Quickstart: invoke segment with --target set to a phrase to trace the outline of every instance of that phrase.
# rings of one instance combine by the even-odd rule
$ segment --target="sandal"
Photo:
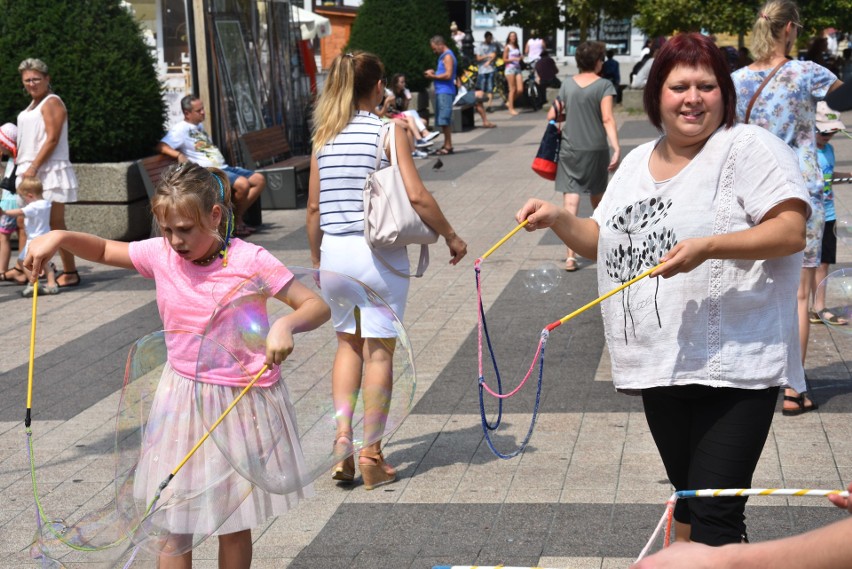
[[[394,482],[397,477],[397,472],[393,467],[385,462],[382,452],[366,449],[362,449],[359,458],[359,467],[363,480],[365,490],[371,490],[380,486]],[[372,462],[363,463],[362,458]]]
[[[805,393],[801,393],[798,397],[784,395],[783,400],[796,403],[798,408],[782,408],[782,415],[787,416],[796,416],[818,409],[818,405],[815,401],[810,400],[811,405],[805,405]]]
[[[496,128],[497,126],[496,124],[492,123],[487,123],[482,125],[482,128]]]
[[[9,282],[21,286],[28,284],[28,280],[23,271],[19,267],[15,266],[3,273],[0,281]],[[23,276],[23,280],[20,280],[13,275],[19,274]],[[12,275],[9,275],[10,271]]]
[[[568,272],[574,272],[578,270],[577,261],[575,257],[567,257],[566,259],[565,270]]]
[[[847,325],[849,322],[845,319],[839,317],[831,312],[827,309],[823,309],[818,312],[817,317],[817,322],[823,322],[828,325],[839,326]]]
[[[810,310],[808,313],[808,318],[810,323],[821,323],[822,321],[819,315],[816,311]]]
[[[439,149],[433,154],[441,156],[454,154],[454,148],[450,147],[451,148],[443,147]]]
[[[351,434],[339,433],[335,439],[334,448],[334,452],[335,456],[347,456],[343,460],[337,463],[332,470],[332,479],[338,481],[351,483],[354,479],[355,470],[352,439]]]
[[[77,270],[72,271],[65,271],[61,272],[56,275],[57,283],[58,288],[78,287],[81,283],[81,279],[79,274]],[[71,275],[76,278],[70,282],[60,283],[59,280],[63,275]]]

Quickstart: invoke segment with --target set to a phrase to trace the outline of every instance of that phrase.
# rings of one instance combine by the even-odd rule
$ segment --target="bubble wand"
[[[127,540],[143,523],[156,506],[163,492],[171,481],[210,436],[212,432],[224,419],[269,368],[267,363],[262,368],[240,392],[180,462],[160,484],[155,494],[135,528],[110,543],[98,546],[91,546],[79,545],[69,542],[54,528],[52,523],[47,526],[55,538],[67,546],[77,551],[88,552],[100,551],[114,547]],[[40,533],[44,520],[47,519],[38,490],[31,426],[32,414],[32,397],[35,351],[35,347],[37,316],[38,286],[34,286],[33,294],[28,370],[27,395],[25,425],[31,479],[36,510],[36,523]],[[125,567],[129,567],[135,557],[140,546],[137,545]]]
[[[737,489],[718,489],[684,490],[674,492],[666,502],[665,510],[647,543],[635,561],[636,563],[645,557],[665,526],[664,543],[663,548],[670,546],[671,541],[671,529],[673,518],[673,510],[678,499],[701,497],[703,498],[720,497],[766,496],[798,496],[821,497],[837,495],[849,498],[849,492],[840,490],[799,489],[794,488],[741,488]]]
[[[500,458],[509,459],[521,453],[527,445],[531,437],[538,414],[543,377],[545,347],[551,331],[642,279],[650,275],[664,263],[658,264],[560,319],[549,324],[542,330],[536,351],[527,373],[515,388],[508,393],[502,393],[502,381],[487,326],[482,296],[480,275],[482,261],[489,256],[529,222],[524,220],[480,257],[474,263],[477,292],[478,310],[478,377],[480,412],[481,421],[487,444],[493,453]],[[502,401],[518,393],[528,380],[536,366],[537,361],[539,369],[537,389],[532,418],[527,433],[517,449],[507,454],[499,452],[494,445],[489,432],[498,429],[502,419]],[[495,373],[497,384],[496,390],[489,387],[485,382],[483,367],[483,337],[485,338]],[[497,419],[492,424],[487,420],[484,404],[484,391],[498,399]]]

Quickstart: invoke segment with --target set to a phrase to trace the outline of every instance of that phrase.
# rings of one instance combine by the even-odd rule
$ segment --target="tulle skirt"
[[[286,494],[274,494],[247,483],[236,471],[220,448],[227,450],[230,445],[237,449],[233,454],[237,457],[252,429],[268,429],[272,412],[283,418],[287,428],[280,436],[289,438],[289,447],[296,451],[287,456],[273,455],[266,466],[279,472],[303,479],[300,474],[306,470],[302,457],[294,411],[285,384],[281,381],[271,386],[250,389],[237,405],[243,409],[241,415],[254,417],[253,425],[224,420],[169,483],[169,489],[182,494],[192,493],[195,497],[190,507],[173,509],[166,516],[168,530],[175,533],[202,535],[222,535],[257,527],[272,517],[284,514],[301,500],[315,494],[309,481],[301,490]],[[179,375],[167,364],[157,388],[146,428],[145,438],[134,484],[134,494],[137,500],[151,501],[158,486],[183,459],[217,418],[237,396],[242,388],[208,384],[194,381]],[[199,404],[204,406],[203,421]]]

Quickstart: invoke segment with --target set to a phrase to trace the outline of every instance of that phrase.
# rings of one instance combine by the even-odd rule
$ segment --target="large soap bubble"
[[[264,374],[249,392],[250,401],[236,406],[212,433],[212,437],[237,472],[263,489],[276,494],[284,494],[298,490],[329,471],[333,465],[362,448],[387,437],[397,429],[410,411],[416,384],[412,349],[404,326],[387,304],[369,287],[357,280],[335,272],[294,268],[291,287],[300,286],[312,291],[330,306],[332,318],[318,329],[294,335],[295,349],[279,368]],[[198,361],[198,378],[243,375],[240,384],[232,388],[234,395],[262,369],[266,338],[271,323],[292,311],[288,306],[273,297],[290,276],[285,268],[275,272],[255,276],[227,295],[207,328]],[[372,332],[393,348],[391,393],[381,394],[389,402],[382,418],[383,430],[365,436],[363,396],[352,402],[354,439],[352,445],[335,445],[338,413],[333,404],[331,379],[338,344],[334,323],[353,315],[360,322],[368,316]],[[205,424],[212,425],[222,413],[222,402],[201,398],[198,404],[202,410]],[[231,367],[235,358],[243,367],[239,370]]]
[[[818,298],[824,298],[825,310],[820,311],[819,315],[822,321],[831,328],[831,330],[848,334],[852,334],[852,299],[852,269],[845,268],[832,272],[818,285],[816,293]]]
[[[203,445],[191,456],[189,450],[204,436],[204,427],[194,409],[196,382],[191,378],[178,378],[167,359],[170,345],[184,345],[184,353],[198,353],[203,337],[189,332],[155,332],[137,341],[130,350],[115,423],[107,423],[111,430],[102,438],[114,441],[113,484],[104,482],[93,496],[77,497],[84,513],[66,520],[49,518],[47,513],[53,505],[42,507],[52,496],[39,500],[41,519],[31,551],[32,557],[43,567],[62,567],[80,562],[92,567],[154,566],[160,555],[179,555],[188,551],[212,534],[226,527],[225,523],[251,493],[253,485],[234,470],[214,444]],[[54,478],[54,468],[62,470],[64,461],[47,461],[37,465],[35,476],[47,481]]]
[[[233,470],[229,461],[215,445],[205,441],[191,455],[194,446],[201,441],[207,430],[196,407],[197,393],[217,388],[177,374],[166,354],[199,354],[203,339],[201,335],[179,331],[154,333],[136,342],[129,356],[117,427],[116,507],[124,530],[137,545],[155,554],[178,555],[187,552],[214,533],[230,533],[226,522],[251,494],[253,485]]]

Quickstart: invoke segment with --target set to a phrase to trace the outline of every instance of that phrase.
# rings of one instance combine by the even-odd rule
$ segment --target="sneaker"
[[[416,159],[424,159],[428,157],[428,153],[420,150],[414,150],[412,153],[412,157]]]
[[[424,148],[433,145],[433,142],[424,138],[416,140],[415,145],[418,148]]]
[[[33,284],[28,282],[25,288],[21,293],[22,297],[27,298],[31,298],[34,294],[34,290],[36,286],[39,286],[38,283]]]
[[[423,140],[428,141],[426,142],[431,141],[435,138],[440,134],[438,131],[432,131],[424,137],[423,136]]]

